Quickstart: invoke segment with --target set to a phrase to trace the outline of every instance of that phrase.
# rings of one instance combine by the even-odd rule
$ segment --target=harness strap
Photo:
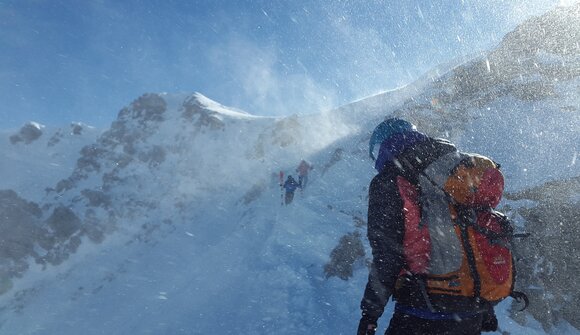
[[[431,302],[427,292],[425,283],[424,279],[419,279],[418,282],[420,289],[422,295],[428,308],[432,313],[436,313],[436,312]]]

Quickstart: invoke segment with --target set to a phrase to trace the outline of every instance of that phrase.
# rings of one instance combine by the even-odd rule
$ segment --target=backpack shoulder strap
[[[427,179],[437,187],[444,190],[445,183],[452,172],[461,162],[463,160],[467,157],[467,155],[458,151],[454,151],[443,155],[438,158],[424,169],[422,173]]]

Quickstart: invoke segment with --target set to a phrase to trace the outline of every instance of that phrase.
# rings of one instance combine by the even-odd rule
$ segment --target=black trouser
[[[477,335],[481,334],[482,320],[482,314],[477,314],[472,317],[460,320],[432,320],[424,319],[409,315],[399,312],[395,312],[391,320],[385,335]]]
[[[294,194],[294,192],[286,192],[285,195],[285,203],[286,205],[290,204],[293,200]]]

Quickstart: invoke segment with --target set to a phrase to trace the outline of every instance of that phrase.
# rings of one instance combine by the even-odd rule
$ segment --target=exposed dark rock
[[[111,197],[105,193],[101,191],[98,191],[86,189],[81,192],[81,193],[88,201],[90,206],[97,207],[103,207],[105,208],[111,205]]]
[[[344,149],[340,148],[336,148],[333,152],[328,162],[324,164],[321,174],[323,175],[333,166],[337,163],[342,160],[344,152]]]
[[[64,179],[59,181],[56,186],[55,191],[57,193],[61,193],[72,188],[72,187],[77,184],[71,179],[69,177],[68,179]]]
[[[580,251],[580,240],[576,237],[580,235],[580,205],[578,201],[580,193],[580,177],[568,180],[552,182],[513,194],[507,194],[505,197],[516,200],[528,200],[535,201],[536,205],[521,208],[517,211],[525,219],[525,230],[532,234],[527,238],[516,242],[518,258],[522,259],[518,263],[518,287],[527,293],[532,303],[526,311],[531,314],[547,329],[555,325],[562,320],[566,320],[576,328],[580,328],[580,312],[577,307],[580,302],[580,294],[576,288],[577,276],[580,271],[580,260],[577,255]]]
[[[80,154],[81,152],[81,157],[77,160],[77,164],[76,169],[79,170],[83,170],[85,173],[94,171],[99,173],[101,166],[99,160],[106,152],[105,150],[96,145],[89,145],[82,148]]]
[[[154,146],[149,149],[149,150],[145,152],[141,152],[139,155],[139,159],[143,162],[147,162],[151,166],[157,166],[165,161],[166,156],[166,152],[164,148],[158,145],[154,145]]]
[[[48,147],[51,147],[59,143],[64,136],[61,130],[59,129],[50,139],[47,144]]]
[[[58,206],[60,207],[55,208],[51,216],[46,221],[47,225],[52,228],[55,237],[60,240],[65,240],[71,237],[74,233],[78,232],[81,226],[81,221],[76,215],[73,211],[68,208],[63,206]]]
[[[145,94],[140,97],[131,104],[130,108],[126,108],[121,111],[119,115],[119,119],[123,119],[125,115],[130,118],[135,119],[142,123],[149,121],[159,122],[163,120],[163,116],[167,107],[165,101],[159,94]]]
[[[224,122],[216,116],[216,112],[209,110],[199,103],[195,95],[185,101],[182,107],[182,113],[181,117],[187,121],[194,122],[195,127],[200,130],[205,128],[209,128],[211,130],[223,130],[225,126]]]
[[[35,250],[36,245],[46,249],[51,248],[51,242],[47,231],[42,228],[40,224],[41,210],[37,204],[25,200],[21,198],[13,190],[0,190],[0,264],[2,269],[0,274],[11,276],[19,275],[28,268],[28,263],[26,259],[30,257],[39,261],[40,257]]]
[[[325,265],[324,270],[327,278],[334,276],[347,281],[353,274],[353,266],[356,261],[364,258],[365,253],[360,233],[356,231],[345,235],[340,239],[339,243],[332,251],[330,255],[330,261]]]
[[[260,195],[266,190],[267,186],[265,182],[261,182],[254,185],[252,187],[243,197],[241,202],[245,205],[247,205],[259,198]]]
[[[29,144],[38,139],[42,134],[42,130],[37,124],[33,123],[26,123],[20,130],[17,134],[11,136],[10,139],[11,143],[14,144],[21,142],[24,142],[25,144]]]
[[[78,123],[73,123],[69,126],[71,126],[71,133],[74,135],[81,135],[83,131],[84,130],[82,125]]]

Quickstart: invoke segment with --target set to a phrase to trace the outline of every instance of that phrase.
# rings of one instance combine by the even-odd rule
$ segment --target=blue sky
[[[503,36],[530,15],[538,15],[560,4],[562,0],[487,0],[475,1],[463,0],[413,1],[409,0],[321,1],[291,0],[286,1],[162,0],[98,0],[90,1],[68,0],[0,0],[0,129],[15,128],[30,120],[49,125],[64,125],[72,121],[80,121],[100,127],[108,127],[122,107],[146,92],[199,92],[223,104],[239,108],[256,115],[282,115],[312,113],[333,108],[357,99],[406,84],[440,63],[488,49],[498,44]]]

